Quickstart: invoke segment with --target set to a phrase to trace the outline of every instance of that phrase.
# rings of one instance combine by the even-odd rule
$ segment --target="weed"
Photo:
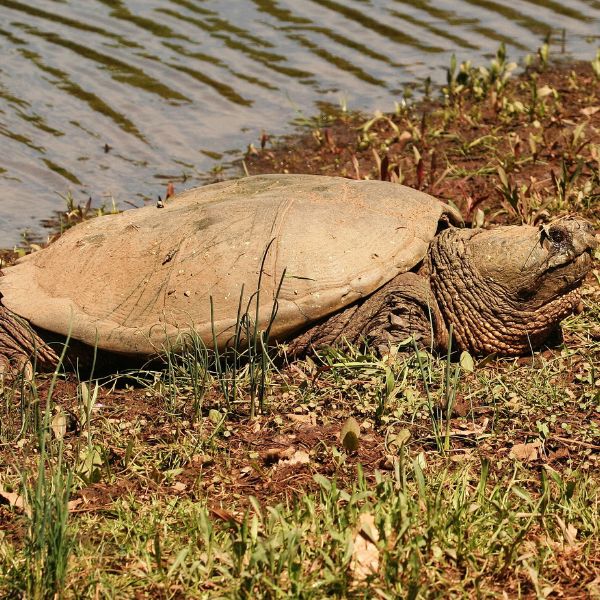
[[[568,168],[564,158],[561,162],[561,167],[560,172],[557,176],[553,169],[550,171],[553,184],[555,188],[559,207],[563,208],[568,201],[571,192],[581,173],[583,166],[583,161],[579,160],[572,170]]]
[[[27,526],[23,554],[24,564],[13,576],[13,585],[22,591],[26,597],[36,600],[62,597],[67,574],[68,562],[74,543],[68,527],[69,502],[72,485],[72,472],[64,465],[62,439],[58,440],[55,461],[50,449],[49,438],[51,434],[51,420],[54,386],[65,355],[67,344],[66,344],[54,374],[47,394],[46,405],[42,421],[37,432],[38,448],[37,469],[34,482],[30,483],[27,471],[22,471],[21,478],[23,504],[27,518]]]
[[[591,61],[591,65],[595,76],[598,79],[600,79],[600,49],[598,50],[597,50],[595,58]]]
[[[57,598],[62,596],[67,574],[68,560],[74,544],[68,526],[69,501],[72,484],[72,472],[64,467],[61,445],[59,447],[56,465],[50,466],[46,449],[43,443],[40,448],[39,463],[36,479],[32,487],[24,479],[23,486],[25,500],[30,512],[24,551],[25,565],[23,569],[24,579],[24,591],[28,598],[36,599]],[[50,477],[45,473],[50,467]]]
[[[550,34],[548,34],[543,44],[538,48],[537,53],[541,70],[545,70],[548,67],[550,55]]]

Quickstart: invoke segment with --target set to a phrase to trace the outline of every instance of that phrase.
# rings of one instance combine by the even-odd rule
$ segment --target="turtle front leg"
[[[0,374],[14,375],[24,370],[28,364],[33,365],[39,370],[46,370],[54,368],[58,364],[59,358],[52,348],[23,320],[0,304]]]
[[[387,353],[391,347],[412,336],[421,347],[446,348],[448,343],[448,333],[427,279],[412,272],[408,272],[397,276],[364,301],[349,307],[314,326],[290,342],[287,351],[292,355],[302,354],[310,349],[339,344],[344,340],[353,343],[363,340],[380,353]]]
[[[388,352],[390,348],[412,337],[420,348],[446,349],[448,344],[448,332],[427,278],[412,272],[407,272],[396,277],[365,301],[365,321],[362,335],[370,346],[375,347],[380,354]]]

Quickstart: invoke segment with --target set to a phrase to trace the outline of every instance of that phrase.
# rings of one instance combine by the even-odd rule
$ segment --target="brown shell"
[[[0,278],[2,304],[40,328],[67,335],[109,351],[148,355],[160,352],[167,343],[176,348],[181,345],[182,335],[194,329],[209,347],[213,345],[213,327],[221,347],[227,343],[235,329],[241,297],[242,311],[255,318],[257,307],[261,327],[270,319],[279,282],[278,309],[272,333],[277,339],[288,336],[309,324],[369,294],[400,273],[411,269],[422,259],[444,213],[456,218],[450,207],[421,192],[396,184],[307,175],[271,175],[250,177],[192,189],[169,199],[163,209],[152,206],[93,219],[74,227],[47,248],[23,258]],[[256,295],[263,262],[260,295]],[[214,310],[211,323],[211,296]]]

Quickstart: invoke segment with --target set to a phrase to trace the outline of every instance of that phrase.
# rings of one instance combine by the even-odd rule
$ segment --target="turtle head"
[[[536,310],[564,296],[577,287],[591,268],[592,260],[591,252],[597,244],[593,228],[589,222],[570,218],[565,218],[539,228],[524,226],[504,227],[491,230],[484,230],[470,239],[471,261],[473,266],[485,280],[500,286],[507,298],[518,303],[526,310]]]
[[[432,286],[448,323],[453,325],[456,340],[462,348],[479,353],[495,352],[511,355],[526,353],[542,343],[553,331],[561,320],[574,311],[580,302],[579,286],[593,264],[592,252],[598,243],[592,226],[589,222],[572,218],[563,218],[539,228],[531,226],[509,226],[488,230],[450,230],[441,233],[432,245],[430,259],[432,270]]]

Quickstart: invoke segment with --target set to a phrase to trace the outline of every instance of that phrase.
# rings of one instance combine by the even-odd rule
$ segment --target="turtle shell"
[[[127,354],[153,355],[169,347],[178,349],[192,328],[210,348],[215,334],[221,348],[231,341],[239,316],[246,314],[264,328],[276,309],[271,335],[278,340],[370,294],[398,274],[414,267],[424,256],[444,213],[457,217],[451,208],[429,195],[398,184],[308,175],[263,175],[194,188],[169,199],[163,209],[152,206],[101,217],[77,225],[44,250],[25,256],[0,277],[1,303],[36,326],[110,351]]]

